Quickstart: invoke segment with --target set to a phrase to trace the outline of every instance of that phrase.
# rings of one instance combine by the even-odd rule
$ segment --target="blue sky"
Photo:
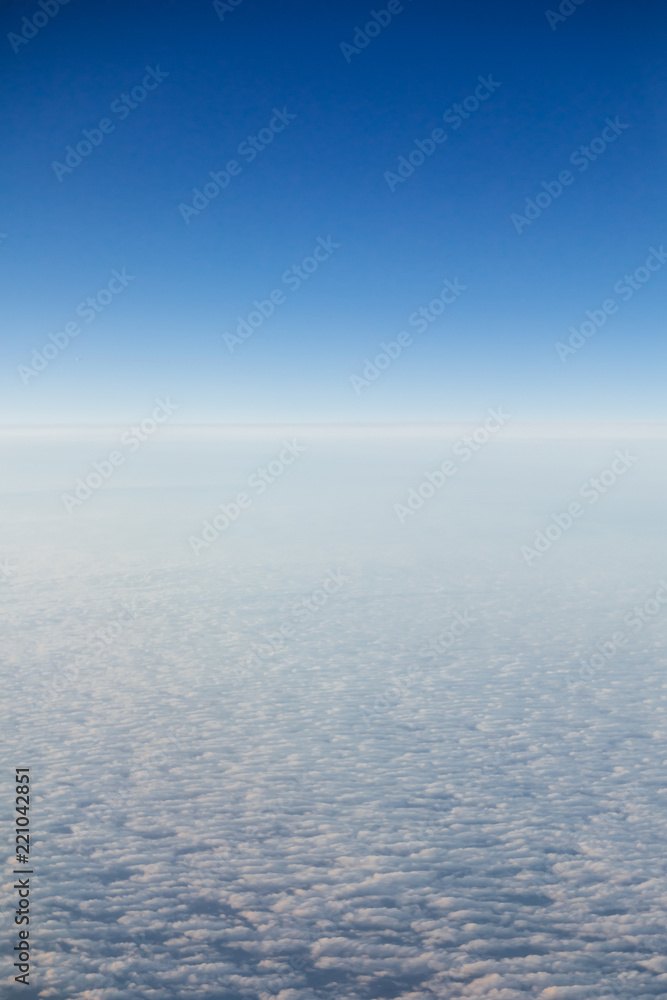
[[[3,331],[0,376],[3,424],[124,422],[144,413],[158,394],[177,399],[182,423],[472,421],[490,405],[504,404],[517,420],[657,419],[662,415],[664,343],[662,305],[667,268],[660,260],[664,207],[662,109],[665,15],[656,1],[637,8],[586,0],[552,28],[540,3],[473,3],[452,8],[424,0],[406,0],[359,52],[341,51],[387,4],[279,5],[245,0],[219,15],[211,2],[138,4],[69,1],[24,43],[15,41],[25,17],[43,21],[38,4],[7,2],[0,11],[3,89],[13,95],[4,112],[0,212]],[[618,309],[563,362],[554,348],[611,298]],[[572,181],[519,233],[510,218],[568,168]],[[187,222],[181,208],[232,159],[239,165],[225,188]],[[350,379],[404,330],[412,339],[382,372],[355,390]],[[439,295],[446,279],[464,289],[422,333],[407,319]],[[273,292],[278,305],[248,339],[230,349],[224,337]],[[34,374],[24,371],[69,322],[82,331]],[[453,105],[473,99],[481,77],[499,84],[456,129]],[[98,144],[67,172],[56,165],[106,118]],[[410,157],[417,140],[433,150],[403,182],[395,179],[400,157]],[[304,280],[284,277],[319,247],[337,245]],[[653,247],[659,251],[629,296],[622,277],[644,267]],[[607,134],[584,170],[569,159],[581,145],[596,150]],[[244,140],[258,134],[271,139],[252,159]],[[97,315],[87,323],[85,300],[103,290]]]

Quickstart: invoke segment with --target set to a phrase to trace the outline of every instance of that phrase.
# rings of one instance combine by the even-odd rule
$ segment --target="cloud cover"
[[[314,1000],[465,998],[564,1000],[609,996],[647,1000],[667,992],[664,919],[666,883],[661,836],[665,805],[665,618],[656,618],[584,684],[575,666],[634,604],[650,595],[663,570],[650,538],[651,516],[637,528],[641,482],[616,496],[574,540],[564,539],[533,573],[519,557],[519,539],[548,512],[556,482],[580,482],[582,467],[595,469],[605,443],[560,454],[542,500],[538,484],[525,491],[538,452],[493,460],[405,527],[390,520],[392,498],[439,449],[436,441],[415,459],[411,448],[366,452],[366,466],[323,445],[304,478],[275,489],[250,525],[201,564],[180,549],[184,509],[194,517],[207,496],[203,487],[184,502],[177,489],[163,492],[167,512],[151,518],[139,489],[90,505],[68,547],[62,544],[62,521],[48,521],[41,494],[18,510],[2,498],[18,543],[29,529],[46,544],[16,551],[17,569],[4,585],[12,632],[5,658],[2,712],[12,727],[3,752],[5,774],[29,757],[33,777],[36,887],[34,979],[39,997],[97,1000],[125,997]],[[52,701],[28,710],[16,686],[34,690],[91,643],[122,603],[135,615]],[[284,643],[240,674],[238,669],[321,583],[328,569],[343,571],[348,581]],[[457,612],[476,619],[446,650],[424,655]],[[3,976],[9,976],[11,879],[3,878]],[[331,528],[300,517],[305,498]],[[397,683],[418,665],[409,686]],[[369,512],[388,511],[375,526]]]

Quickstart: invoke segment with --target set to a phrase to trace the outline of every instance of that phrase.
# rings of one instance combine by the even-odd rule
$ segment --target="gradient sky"
[[[334,6],[245,0],[220,18],[211,2],[137,3],[72,0],[15,53],[8,35],[41,10],[36,4],[6,0],[0,9],[2,91],[11,96],[3,116],[3,189],[0,198],[2,423],[9,424],[124,422],[147,414],[159,394],[179,402],[179,422],[360,422],[474,420],[491,405],[504,405],[516,419],[659,419],[663,412],[665,264],[625,303],[613,283],[645,263],[650,247],[667,240],[663,170],[665,9],[650,0],[639,6],[586,0],[552,31],[542,2],[457,4],[407,0],[385,28],[348,62],[340,50],[383,4],[344,0]],[[349,378],[403,329],[410,314],[434,298],[447,277],[467,290],[371,384],[355,395]],[[76,317],[76,307],[124,267],[135,279],[71,344],[25,386],[16,369]],[[553,346],[611,297],[620,305],[597,334],[563,364]],[[232,355],[222,337],[276,287],[287,299]],[[519,235],[509,217],[568,167],[575,181]],[[178,209],[232,158],[243,167],[225,190],[187,224]],[[438,126],[449,136],[393,193],[383,176]],[[106,117],[116,128],[61,181],[51,166]],[[280,277],[330,235],[340,246],[298,290],[290,291]],[[251,163],[237,152],[240,142],[268,125],[276,107],[297,116]],[[490,74],[502,84],[457,130],[442,115]],[[571,152],[595,139],[615,116],[628,126],[583,173],[569,163]],[[123,121],[109,107],[142,82],[149,65],[169,74]]]

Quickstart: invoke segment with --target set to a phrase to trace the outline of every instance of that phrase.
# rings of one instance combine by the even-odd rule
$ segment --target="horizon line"
[[[242,423],[175,423],[159,425],[157,439],[172,440],[250,438],[264,436],[279,436],[296,433],[326,437],[455,437],[477,427],[486,418],[486,413],[475,420],[457,420],[433,422],[378,422],[372,423],[295,421]],[[509,418],[497,440],[581,440],[634,439],[667,440],[667,421],[645,420],[625,421],[613,420],[513,420]],[[0,439],[17,438],[44,438],[105,437],[126,430],[132,421],[117,423],[33,424],[0,424]]]

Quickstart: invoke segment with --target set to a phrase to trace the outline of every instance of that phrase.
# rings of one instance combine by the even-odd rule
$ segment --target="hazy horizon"
[[[171,0],[163,4],[8,0],[0,5],[0,81],[3,85],[0,213],[0,580],[4,870],[0,882],[0,993],[55,1000],[655,1000],[667,996],[664,762],[667,758],[667,569],[663,548],[667,459],[663,139],[665,8],[655,0],[634,7],[583,0],[447,3],[425,0],[272,4],[264,0]]]

